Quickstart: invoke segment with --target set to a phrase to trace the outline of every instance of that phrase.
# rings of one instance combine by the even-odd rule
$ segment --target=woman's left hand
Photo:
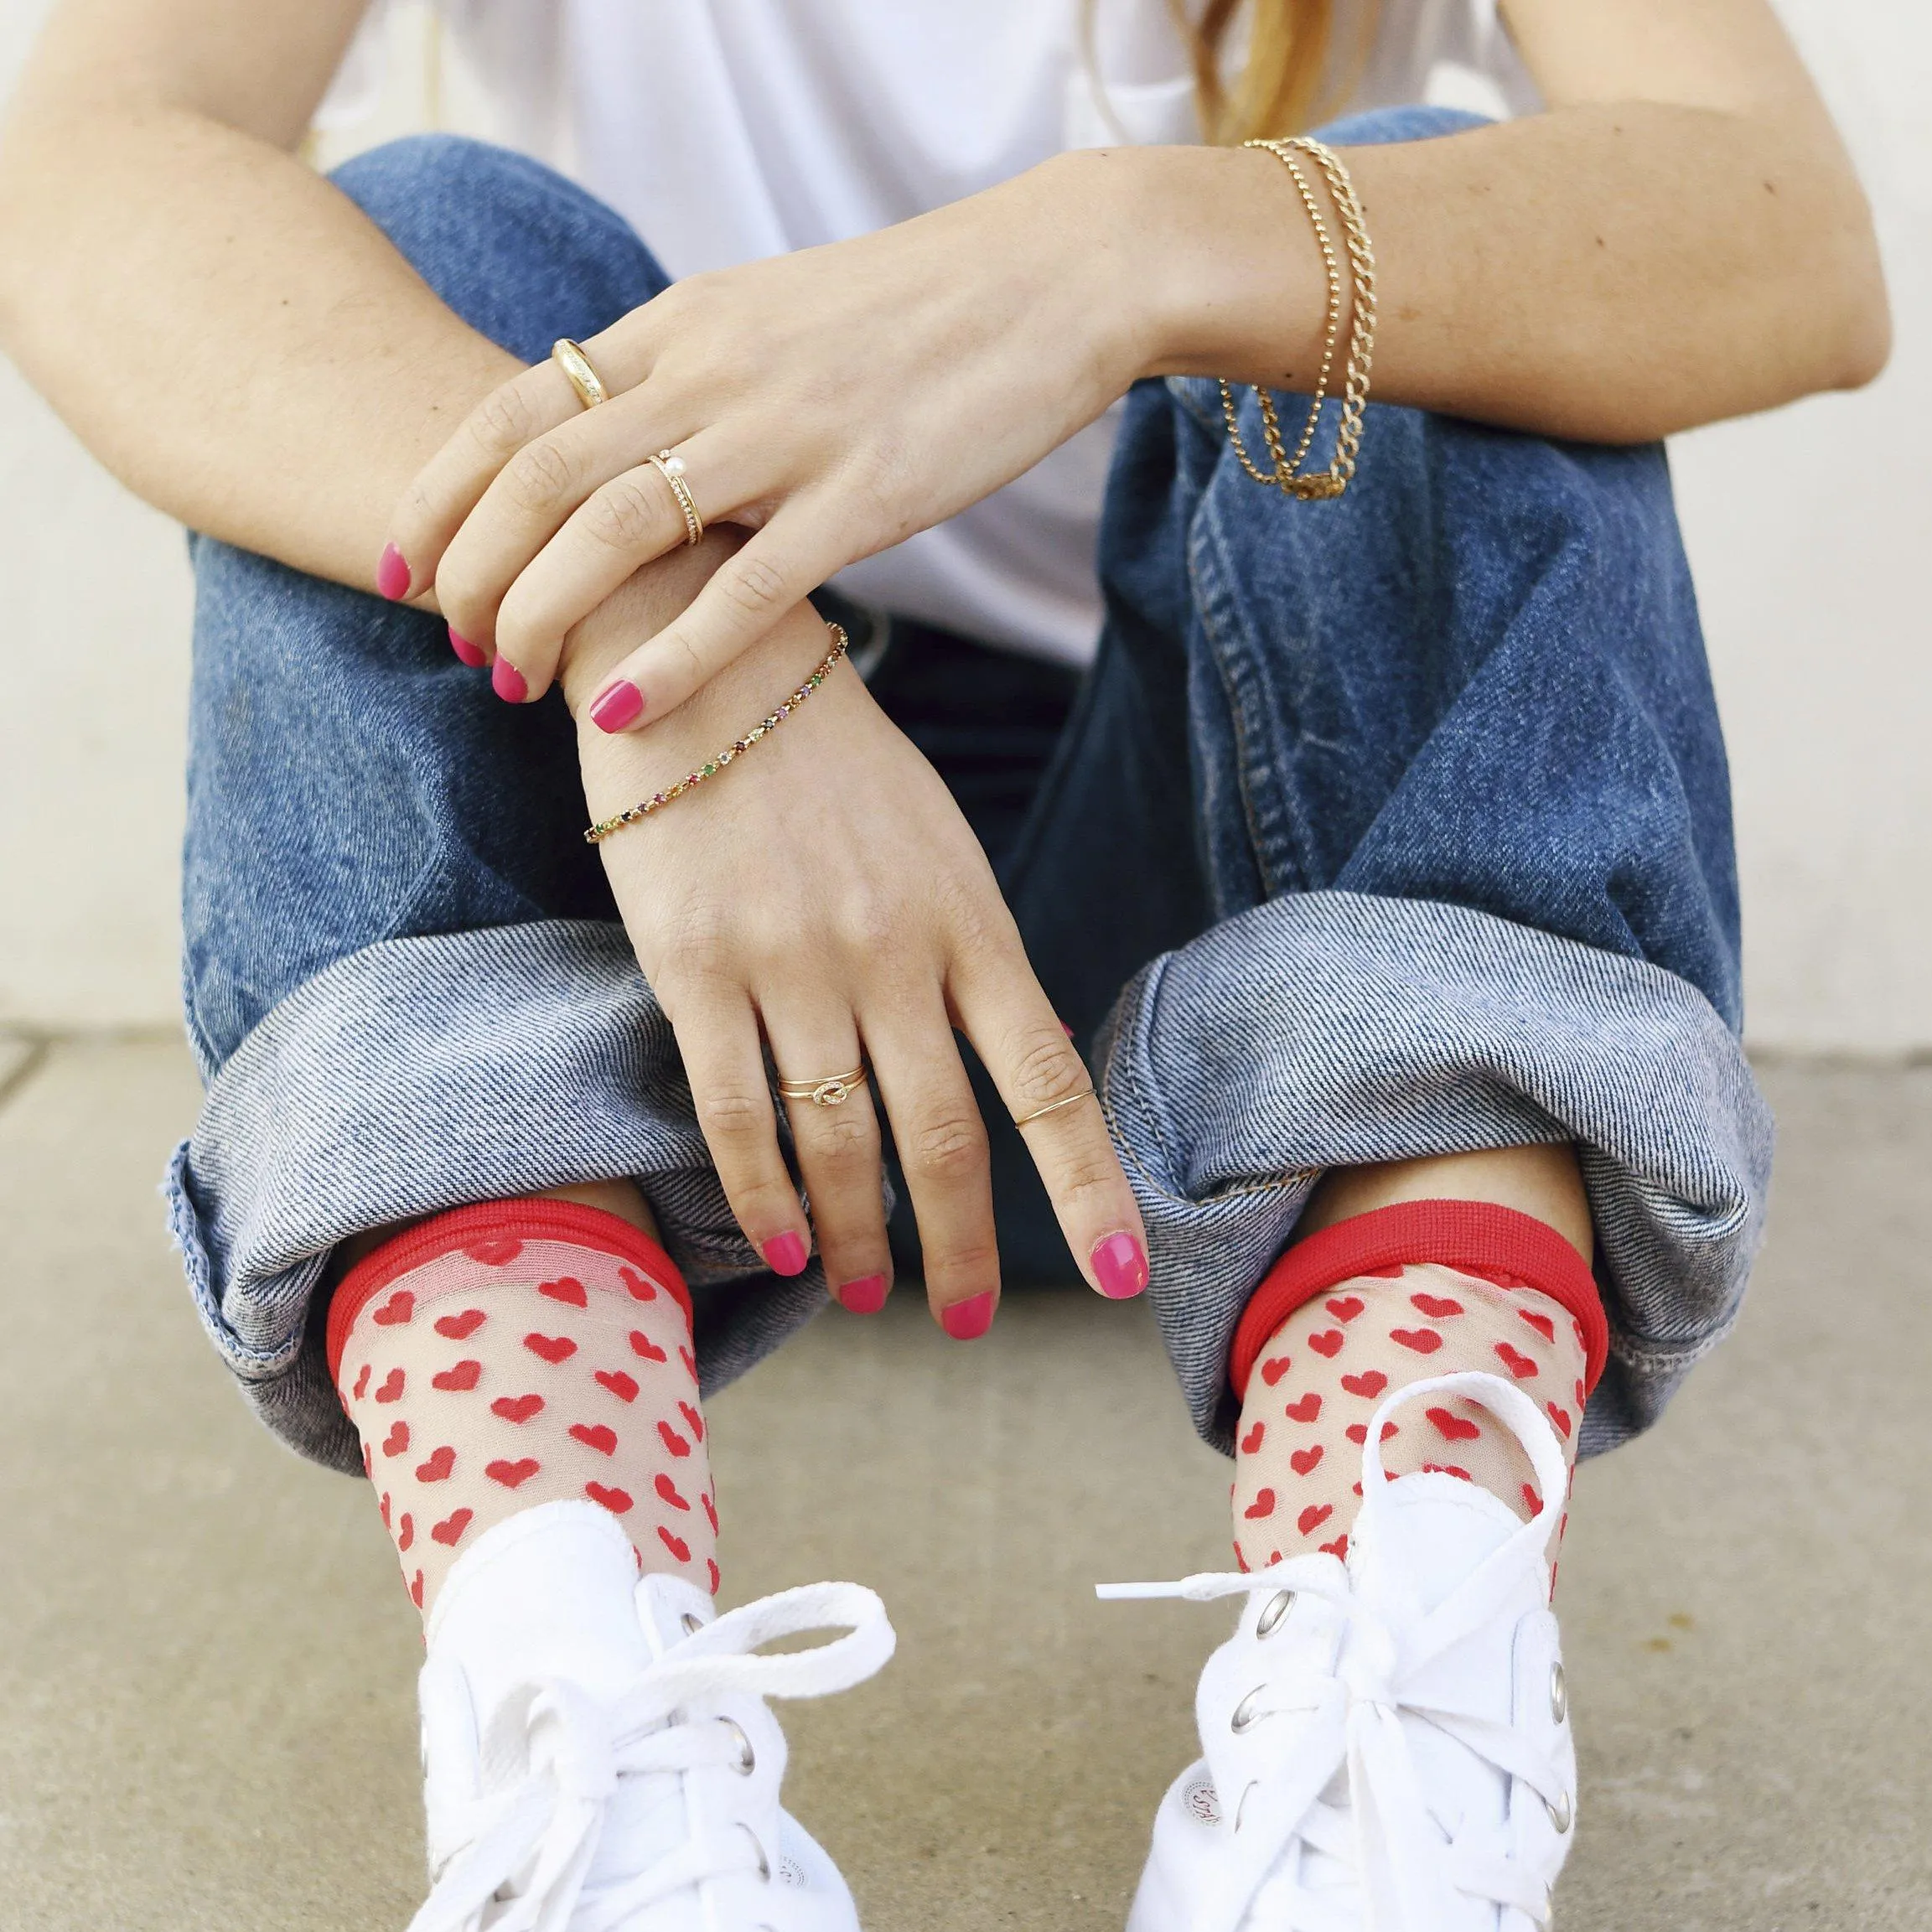
[[[511,699],[537,698],[555,677],[567,634],[641,566],[685,541],[687,526],[672,489],[649,458],[674,451],[705,523],[732,522],[755,531],[682,614],[618,666],[593,711],[607,730],[661,717],[838,570],[948,517],[1017,476],[1102,412],[1139,373],[1125,236],[1111,218],[1105,157],[1052,161],[997,188],[873,235],[685,280],[582,344],[610,399],[586,410],[560,368],[546,360],[487,396],[419,475],[396,510],[391,535],[419,589],[431,583],[454,632],[498,660],[497,690]]]

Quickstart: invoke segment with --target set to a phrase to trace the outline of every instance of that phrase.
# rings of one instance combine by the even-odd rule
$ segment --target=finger
[[[999,1271],[986,1132],[935,984],[925,1002],[893,1002],[882,1015],[862,1010],[859,1022],[873,1055],[873,1075],[887,1111],[918,1225],[929,1303],[941,1327],[956,1340],[983,1335],[993,1317],[999,1295]]]
[[[760,1002],[765,1030],[781,1084],[816,1089],[818,1098],[780,1095],[792,1128],[797,1158],[809,1199],[811,1219],[832,1297],[853,1313],[873,1313],[883,1307],[893,1275],[883,1197],[880,1132],[868,1086],[863,1077],[862,1049],[850,1012],[831,1013],[795,997]]]
[[[387,595],[419,594],[436,581],[445,552],[469,514],[503,468],[526,445],[583,412],[583,407],[560,369],[546,360],[500,384],[481,401],[412,480],[391,515],[384,558],[386,567],[392,552],[407,576],[400,589],[386,580],[381,586]]]
[[[654,721],[676,707],[852,558],[826,545],[817,518],[794,501],[778,510],[769,523],[717,568],[686,611],[619,665],[592,703],[592,715],[607,730],[629,729]]]
[[[1090,1287],[1111,1299],[1137,1296],[1148,1286],[1149,1272],[1143,1225],[1085,1068],[1033,973],[1015,935],[1011,944],[989,946],[955,971],[949,990],[962,1029],[978,1052],[1025,1141],[1054,1205],[1060,1227]]]
[[[748,998],[722,992],[699,1002],[681,1001],[673,1021],[699,1122],[731,1209],[750,1243],[775,1274],[793,1277],[803,1272],[809,1260],[810,1230],[780,1149],[756,1018]]]
[[[623,469],[587,495],[500,593],[491,583],[480,586],[479,598],[499,597],[490,629],[499,660],[514,666],[532,701],[547,687],[569,631],[624,583],[639,568],[690,541],[690,526],[671,482],[654,463]],[[737,446],[728,432],[702,432],[672,452],[685,466],[680,478],[691,494],[702,526],[743,507],[767,481],[765,460],[758,448]],[[508,468],[460,534],[444,567],[447,576],[496,495],[525,460],[546,445],[532,444]],[[536,525],[510,534],[500,523],[489,567],[494,571]]]

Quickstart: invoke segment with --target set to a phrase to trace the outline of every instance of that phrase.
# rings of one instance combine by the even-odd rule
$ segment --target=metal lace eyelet
[[[1238,1735],[1245,1733],[1257,1719],[1258,1714],[1255,1708],[1256,1702],[1266,1686],[1258,1686],[1249,1692],[1236,1706],[1230,1721],[1230,1731]]]
[[[1556,1804],[1551,1804],[1547,1798],[1544,1800],[1553,1827],[1560,1836],[1567,1833],[1572,1822],[1573,1814],[1569,1794],[1561,1793]]]
[[[1258,1784],[1259,1780],[1251,1780],[1244,1790],[1241,1797],[1235,1808],[1232,1827],[1234,1832],[1238,1833],[1241,1830],[1246,1802]]]
[[[1265,1639],[1272,1634],[1286,1616],[1294,1600],[1294,1592],[1284,1590],[1278,1593],[1267,1602],[1256,1621],[1256,1632],[1257,1638]]]
[[[740,1726],[731,1719],[721,1717],[718,1721],[738,1740],[738,1753],[737,1759],[731,1768],[740,1775],[750,1776],[755,1769],[756,1762],[754,1751],[749,1739]]]
[[[760,1883],[769,1883],[772,1878],[772,1868],[764,1847],[756,1832],[748,1826],[741,1823],[739,1826],[751,1841],[758,1858],[757,1872]]]
[[[1558,1661],[1551,1665],[1549,1686],[1549,1702],[1552,1720],[1559,1724],[1565,1721],[1567,1709],[1567,1682],[1562,1665]]]

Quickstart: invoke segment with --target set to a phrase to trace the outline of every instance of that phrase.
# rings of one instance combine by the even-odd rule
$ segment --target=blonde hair
[[[1196,19],[1185,0],[1168,0],[1168,8],[1191,53],[1201,128],[1209,142],[1231,144],[1254,137],[1282,137],[1303,132],[1332,111],[1346,87],[1337,85],[1333,59],[1334,0],[1205,0]],[[1249,13],[1246,60],[1231,90],[1225,79],[1224,53],[1231,30],[1246,5]],[[1374,0],[1363,0],[1358,45],[1341,66],[1349,78],[1365,53],[1374,23]]]

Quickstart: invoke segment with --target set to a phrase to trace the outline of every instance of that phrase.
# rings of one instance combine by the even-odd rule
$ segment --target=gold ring
[[[1095,1090],[1090,1085],[1087,1088],[1050,1103],[1014,1120],[1015,1127],[1023,1127],[1048,1115],[1095,1095]]]
[[[837,1106],[865,1084],[868,1070],[862,1064],[847,1073],[815,1081],[778,1081],[776,1089],[783,1099],[810,1102],[819,1106]]]
[[[649,458],[649,461],[660,471],[674,494],[686,523],[687,546],[697,544],[704,534],[705,526],[690,489],[685,481],[686,466],[682,458],[666,448]]]
[[[609,401],[609,393],[585,353],[576,342],[567,338],[556,340],[551,351],[552,358],[565,375],[583,407],[587,410]]]

